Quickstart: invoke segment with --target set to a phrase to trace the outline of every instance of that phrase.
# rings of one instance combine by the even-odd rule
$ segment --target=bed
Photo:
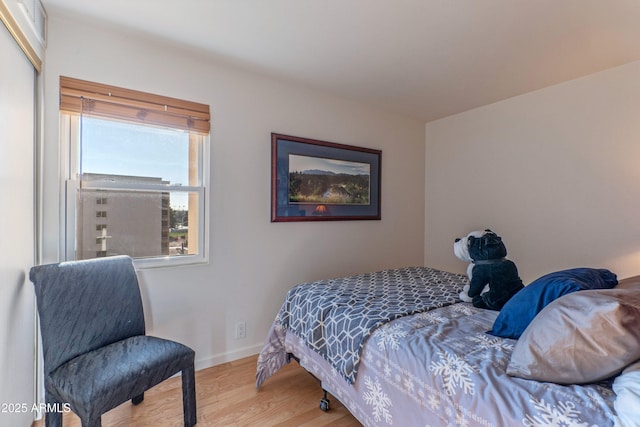
[[[491,335],[504,313],[476,308],[458,299],[458,294],[467,281],[465,276],[426,267],[409,267],[298,285],[290,290],[271,328],[258,359],[256,382],[257,388],[293,359],[320,381],[322,389],[334,396],[365,426],[599,426],[636,426],[640,419],[640,364],[634,364],[640,357],[640,278],[605,285],[580,284],[578,288],[555,286],[552,298],[546,287],[545,301],[518,339]],[[578,338],[569,334],[577,329],[575,323],[587,324],[593,330],[581,331]],[[555,353],[536,354],[540,347],[558,348]],[[584,357],[595,344],[598,355],[589,359]],[[540,358],[552,365],[539,373]],[[528,309],[532,307],[531,295],[526,295]],[[568,354],[566,344],[578,352]],[[559,379],[550,382],[544,375]],[[591,331],[599,338],[588,337]]]

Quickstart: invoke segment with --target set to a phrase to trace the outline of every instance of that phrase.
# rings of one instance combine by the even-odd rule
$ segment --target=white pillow
[[[613,382],[613,390],[616,394],[616,399],[614,402],[614,408],[617,414],[614,419],[615,423],[615,427],[640,427],[640,360],[626,368]]]

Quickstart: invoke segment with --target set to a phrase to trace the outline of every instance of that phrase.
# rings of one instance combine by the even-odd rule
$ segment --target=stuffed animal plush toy
[[[507,250],[501,238],[495,233],[487,229],[483,231],[475,231],[470,233],[465,237],[456,239],[454,245],[454,253],[460,259],[466,262],[470,262],[467,271],[470,283],[464,287],[459,298],[466,302],[472,302],[475,307],[499,311],[506,302],[524,286],[514,262],[506,258]]]

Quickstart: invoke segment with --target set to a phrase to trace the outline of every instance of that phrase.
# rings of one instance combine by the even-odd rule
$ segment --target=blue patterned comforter
[[[297,285],[289,291],[272,327],[271,332],[259,357],[257,387],[288,361],[283,344],[284,330],[291,331],[326,360],[351,384],[355,381],[362,349],[366,340],[376,328],[394,319],[452,304],[459,301],[458,296],[464,285],[468,282],[466,276],[425,267],[409,267],[398,269],[393,269],[336,279]]]

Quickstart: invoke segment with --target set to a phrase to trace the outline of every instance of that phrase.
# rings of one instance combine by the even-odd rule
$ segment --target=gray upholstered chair
[[[131,258],[124,256],[113,257],[38,266],[31,268],[30,279],[34,283],[43,344],[45,388],[45,398],[50,407],[64,408],[65,403],[81,418],[83,427],[100,427],[102,414],[130,399],[135,405],[143,401],[145,391],[181,371],[184,420],[185,426],[192,427],[196,422],[194,359],[195,354],[192,349],[176,342],[145,335],[143,308],[138,282]],[[62,412],[51,412],[46,415],[46,427],[62,427]]]

